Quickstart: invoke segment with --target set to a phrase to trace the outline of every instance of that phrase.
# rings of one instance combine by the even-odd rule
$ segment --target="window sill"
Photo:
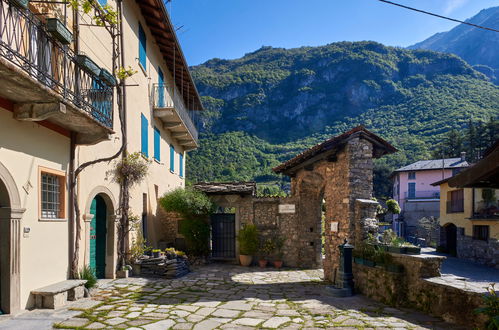
[[[145,77],[148,77],[146,69],[144,68],[140,62],[139,60],[138,64],[143,73]]]
[[[160,160],[159,160],[155,158],[153,159],[154,161],[155,162],[159,164],[161,164]]]
[[[147,161],[149,161],[149,157],[143,153],[141,151],[141,154],[142,158],[146,160]]]
[[[175,173],[174,171],[170,169],[170,173],[172,174],[176,174]]]
[[[67,222],[67,219],[65,218],[62,219],[58,218],[39,218],[38,222]]]

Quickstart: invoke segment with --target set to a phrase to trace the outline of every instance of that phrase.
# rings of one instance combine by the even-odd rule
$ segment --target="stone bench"
[[[41,308],[56,309],[65,305],[67,300],[72,301],[83,298],[84,294],[84,286],[87,281],[85,280],[66,280],[61,282],[60,282],[31,291],[31,293],[35,299],[35,308]]]

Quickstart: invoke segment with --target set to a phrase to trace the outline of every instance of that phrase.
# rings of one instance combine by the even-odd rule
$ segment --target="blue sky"
[[[226,59],[238,58],[263,46],[291,48],[303,46],[316,46],[338,41],[349,41],[372,40],[394,46],[408,46],[424,39],[435,33],[451,29],[456,23],[410,11],[374,0],[194,0],[173,0],[168,6],[174,25],[179,28],[178,35],[185,55],[189,65],[196,65],[215,57]],[[392,0],[399,3],[463,20],[472,16],[482,9],[499,5],[499,0]]]

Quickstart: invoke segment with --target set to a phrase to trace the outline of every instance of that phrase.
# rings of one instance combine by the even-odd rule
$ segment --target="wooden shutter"
[[[179,176],[182,177],[184,176],[183,163],[183,154],[181,153],[179,153]]]
[[[145,71],[146,69],[146,63],[147,51],[146,47],[147,41],[145,32],[142,27],[140,23],[139,24],[139,62],[142,66]]]
[[[155,127],[154,130],[154,158],[158,161],[160,161],[160,133],[159,129]]]
[[[148,155],[148,121],[145,116],[141,113],[141,150],[142,154],[146,157],[150,157]]]
[[[174,165],[175,157],[175,150],[173,145],[170,145],[170,169],[173,173],[175,169]]]

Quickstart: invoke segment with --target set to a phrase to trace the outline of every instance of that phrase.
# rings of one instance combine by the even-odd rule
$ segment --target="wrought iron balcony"
[[[417,199],[439,199],[440,197],[440,191],[436,190],[438,191],[421,191],[409,192],[405,192],[405,198],[406,200]]]
[[[14,103],[14,115],[17,120],[36,121],[47,120],[77,134],[77,144],[92,144],[107,138],[112,131],[113,123],[113,89],[107,85],[77,62],[75,53],[67,46],[58,41],[47,31],[46,27],[38,17],[27,9],[16,7],[6,0],[0,0],[0,96]]]
[[[175,89],[165,84],[153,84],[153,103],[154,115],[162,120],[165,128],[171,132],[173,137],[177,139],[180,145],[181,145],[187,150],[195,149],[198,145],[198,132],[195,123],[195,112],[193,111],[187,110],[181,96]]]

